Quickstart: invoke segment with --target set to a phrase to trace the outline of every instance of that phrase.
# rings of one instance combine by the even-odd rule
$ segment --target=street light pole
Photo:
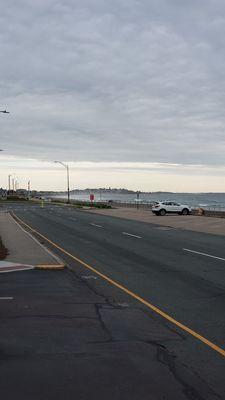
[[[12,178],[12,188],[13,194],[14,196],[15,184],[15,178]]]
[[[67,202],[69,205],[70,201],[70,185],[69,172],[69,168],[68,164],[64,164],[63,162],[59,161],[55,161],[53,162],[58,163],[65,167],[67,171]]]
[[[9,193],[10,195],[11,187],[11,175],[8,175],[8,185]]]

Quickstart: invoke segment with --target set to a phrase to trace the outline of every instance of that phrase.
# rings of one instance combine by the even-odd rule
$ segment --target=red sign
[[[90,194],[90,201],[94,201],[94,194]]]

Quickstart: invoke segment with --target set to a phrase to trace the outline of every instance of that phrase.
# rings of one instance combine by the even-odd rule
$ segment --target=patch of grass
[[[74,204],[82,207],[90,207],[102,209],[106,209],[111,208],[111,206],[105,203],[92,202],[86,201],[87,202],[83,201],[85,202],[77,202]]]
[[[15,196],[8,196],[5,200],[1,200],[5,202],[6,201],[27,201],[29,200],[23,197]]]
[[[101,209],[110,209],[112,208],[111,205],[104,203],[95,202],[85,201],[75,201],[75,200],[70,202],[70,206],[72,206],[76,208],[80,208],[87,207]],[[57,199],[56,201],[52,201],[52,204],[67,204],[67,202],[63,200],[59,200]]]

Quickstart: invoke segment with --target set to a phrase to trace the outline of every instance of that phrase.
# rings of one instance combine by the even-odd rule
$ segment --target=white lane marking
[[[97,227],[102,228],[102,226],[97,224],[91,223],[90,225]]]
[[[82,275],[81,278],[87,280],[92,279],[97,280],[98,278],[98,277],[91,275]]]
[[[122,234],[133,237],[140,239],[143,237],[136,235],[125,232],[122,232]]]
[[[15,298],[13,297],[0,297],[0,300],[12,300]]]
[[[183,251],[185,251],[197,254],[208,257],[220,260],[225,261],[225,258],[223,258],[215,256],[205,253],[199,252],[185,248],[183,248]]]
[[[69,217],[68,219],[73,221],[77,221],[77,219],[72,217]]]
[[[18,269],[19,268],[15,269],[12,269],[8,267],[7,269],[1,270],[0,269],[0,273],[6,273],[17,272],[30,270],[35,268],[32,266],[30,267],[22,268],[22,267]]]

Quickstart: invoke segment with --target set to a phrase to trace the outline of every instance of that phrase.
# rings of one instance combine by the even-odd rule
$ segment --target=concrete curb
[[[57,265],[49,264],[40,264],[42,265],[37,265],[36,264],[35,269],[42,270],[62,270],[67,266],[64,264],[55,264]]]

